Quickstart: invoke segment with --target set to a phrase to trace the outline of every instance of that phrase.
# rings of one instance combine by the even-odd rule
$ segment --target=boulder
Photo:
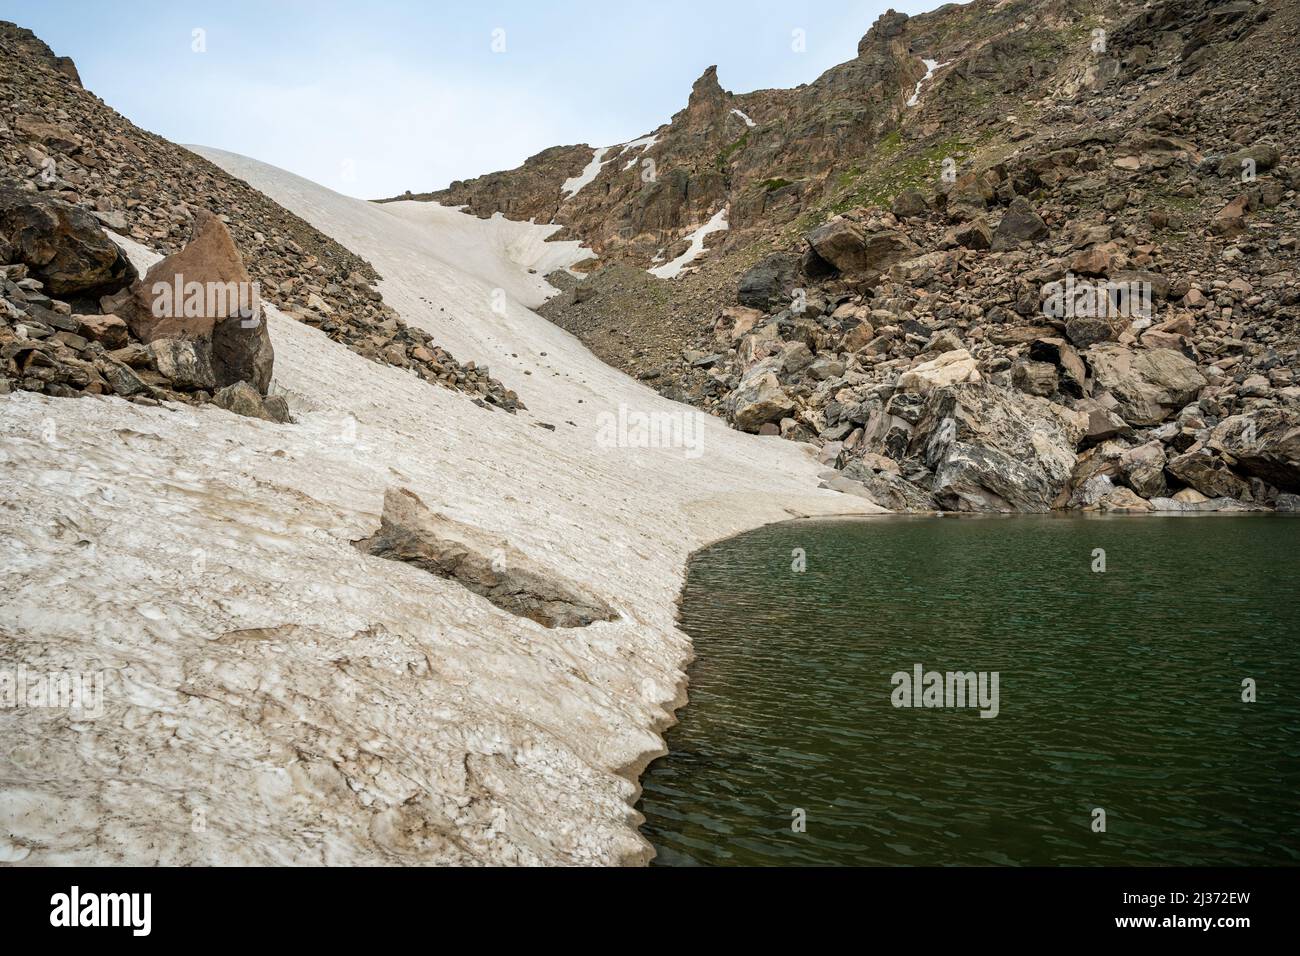
[[[966,349],[958,349],[941,355],[930,361],[921,364],[903,373],[899,378],[896,386],[899,391],[927,392],[932,389],[954,385],[980,382],[981,378],[976,361]]]
[[[894,216],[901,218],[912,218],[925,215],[929,209],[924,196],[919,190],[911,189],[899,193],[892,204],[891,211]]]
[[[799,260],[791,254],[778,252],[769,255],[750,268],[739,280],[737,299],[740,305],[767,312],[788,306],[792,300],[792,290],[799,286]]]
[[[208,357],[208,351],[201,344],[189,340],[164,338],[155,340],[148,345],[152,365],[179,390],[213,390],[217,385]]]
[[[380,527],[372,537],[353,542],[358,549],[373,556],[403,562],[435,576],[455,582],[511,614],[532,620],[548,628],[566,628],[587,626],[598,621],[616,620],[619,616],[604,600],[578,582],[565,579],[557,569],[546,567],[512,545],[509,540],[429,509],[420,498],[407,489],[389,488],[385,494]]]
[[[885,513],[889,510],[907,510],[903,508],[893,508],[889,505],[879,500],[879,497],[891,498],[885,489],[889,488],[886,482],[882,488],[873,487],[874,482],[870,483],[861,482],[843,475],[834,475],[822,481],[819,487],[836,491],[862,499],[876,506],[874,509],[866,509],[861,513],[870,514]]]
[[[106,349],[113,350],[126,346],[129,340],[127,324],[116,315],[87,314],[85,315],[74,315],[73,319],[78,323],[78,334],[88,339],[101,343]]]
[[[1210,498],[1220,498],[1225,497],[1237,499],[1251,497],[1249,484],[1232,473],[1225,462],[1206,447],[1189,451],[1168,461],[1166,469],[1170,476]]]
[[[732,397],[732,421],[738,430],[756,433],[760,426],[769,422],[779,422],[783,418],[790,416],[794,410],[794,402],[781,386],[775,374],[768,370],[747,378]]]
[[[982,216],[978,216],[968,222],[954,228],[951,233],[953,241],[964,247],[976,250],[987,250],[991,248],[993,240],[993,235],[986,219]]]
[[[44,194],[32,193],[7,186],[0,186],[0,243],[9,247],[6,259],[27,264],[32,277],[44,283],[45,291],[52,296],[97,296],[116,292],[136,279],[136,271],[120,248],[107,236],[94,216],[85,210]]]
[[[215,393],[212,402],[218,407],[236,414],[265,421],[283,424],[291,422],[287,403],[282,396],[272,396],[264,399],[249,383],[241,381],[225,387]]]
[[[1047,237],[1049,233],[1048,228],[1031,203],[1024,196],[1017,196],[1011,203],[1004,214],[994,234],[993,243],[993,250],[1004,250],[1013,248],[1021,241],[1034,241]]]
[[[260,309],[255,316],[244,318],[237,315],[218,321],[214,328],[211,343],[212,362],[218,385],[222,387],[242,381],[248,382],[262,394],[267,394],[273,375],[274,353],[264,316]]]
[[[1106,317],[1082,315],[1076,315],[1068,318],[1066,322],[1066,334],[1072,344],[1078,348],[1084,348],[1101,343],[1114,341],[1119,338],[1122,324]]]
[[[1030,345],[1028,355],[1030,360],[1038,362],[1050,362],[1058,368],[1059,387],[1063,393],[1076,397],[1084,397],[1087,381],[1087,371],[1083,360],[1071,345],[1063,339],[1055,337],[1044,337],[1034,340]]]
[[[837,482],[854,481],[866,492],[862,496],[891,511],[902,512],[932,511],[937,510],[934,500],[922,488],[893,473],[876,473],[857,459],[845,464],[842,476],[830,480],[827,484],[837,490],[844,490],[842,485],[837,486]]]
[[[1093,345],[1084,355],[1092,370],[1097,387],[1108,391],[1116,399],[1116,412],[1130,425],[1143,427],[1157,424],[1195,399],[1207,382],[1193,361],[1180,353],[1166,349],[1133,351],[1116,344]]]
[[[806,236],[807,242],[820,257],[843,273],[878,273],[917,251],[917,247],[901,232],[894,230],[879,230],[868,233],[857,223],[843,218],[823,225]]]
[[[1102,512],[1131,513],[1147,513],[1154,510],[1153,505],[1137,495],[1134,491],[1127,487],[1119,487],[1112,490],[1100,499],[1097,506]]]
[[[1058,387],[1058,374],[1056,366],[1052,363],[1027,360],[1019,360],[1012,367],[1012,385],[1023,392],[1042,397],[1047,397],[1055,393]]]
[[[1076,463],[1075,446],[1083,434],[1084,416],[1045,400],[978,382],[934,389],[927,398],[924,413],[913,434],[908,454],[921,458],[934,474],[932,492],[937,503],[945,509],[963,511],[1048,512],[1066,487]]]
[[[1136,447],[1128,449],[1121,453],[1118,460],[1119,469],[1124,482],[1140,496],[1148,499],[1165,495],[1167,490],[1164,472],[1166,459],[1163,445],[1158,441],[1152,441]]]
[[[1211,232],[1215,234],[1228,237],[1238,235],[1246,231],[1246,215],[1249,209],[1249,197],[1243,194],[1237,197],[1225,205],[1215,216],[1210,225]]]
[[[1251,414],[1233,416],[1222,421],[1211,433],[1209,445],[1231,456],[1241,472],[1268,482],[1284,492],[1300,493],[1300,413],[1288,408],[1264,408]]]
[[[1074,402],[1074,410],[1085,416],[1085,430],[1081,442],[1081,447],[1090,447],[1112,438],[1128,436],[1132,433],[1131,427],[1108,406],[1099,400],[1091,398],[1084,398]]]
[[[754,328],[756,324],[764,318],[764,312],[757,309],[737,306],[724,308],[719,325],[722,340],[735,342]]]
[[[786,376],[797,376],[812,364],[814,360],[814,355],[805,342],[789,342],[782,350],[780,354],[780,369],[782,374]]]
[[[849,352],[856,352],[863,348],[877,336],[875,330],[870,321],[861,321],[844,336],[843,343],[843,349]]]
[[[196,216],[192,239],[183,249],[155,264],[142,279],[102,302],[105,311],[122,316],[135,336],[146,343],[162,338],[191,340],[207,350],[218,388],[246,380],[263,396],[269,388],[275,357],[255,287],[226,226],[213,214],[201,210]]]
[[[1270,169],[1277,165],[1281,157],[1280,150],[1272,144],[1261,143],[1244,148],[1226,156],[1220,161],[1217,170],[1220,176],[1240,177],[1244,170],[1248,168],[1248,162],[1253,162],[1256,173]]]

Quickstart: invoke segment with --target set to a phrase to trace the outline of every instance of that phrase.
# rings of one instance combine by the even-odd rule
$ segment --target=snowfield
[[[596,437],[620,406],[648,413],[687,413],[594,358],[577,340],[529,311],[551,292],[540,276],[586,256],[574,243],[544,243],[551,227],[476,218],[426,203],[362,203],[242,156],[199,150],[376,265],[386,301],[462,360],[485,364],[530,406],[516,416],[476,407],[467,397],[370,361],[268,308],[276,357],[274,390],[287,395],[297,423],[283,426],[238,417],[213,407],[140,407],[115,398],[55,399],[22,392],[0,397],[0,672],[97,674],[103,681],[102,714],[39,706],[35,698],[0,711],[0,861],[24,864],[608,864],[646,861],[652,850],[636,831],[637,778],[684,698],[684,671],[692,650],[673,620],[687,554],[708,542],[790,516],[875,511],[863,500],[817,489],[819,469],[806,446],[740,434],[706,416],[698,458],[679,448],[626,448]],[[375,532],[386,488],[409,487],[433,509],[500,535],[555,574],[594,590],[621,614],[617,621],[554,631],[503,611],[454,582],[359,552],[349,543]],[[124,241],[140,265],[157,256]]]
[[[743,121],[747,127],[754,128],[758,125],[745,113],[739,109],[733,108],[731,112]]]

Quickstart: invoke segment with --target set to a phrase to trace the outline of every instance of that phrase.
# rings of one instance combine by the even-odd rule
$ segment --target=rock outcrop
[[[182,250],[161,260],[128,289],[103,301],[104,312],[123,318],[134,337],[147,345],[161,339],[185,339],[197,344],[213,374],[214,387],[222,388],[243,381],[253,386],[262,396],[268,393],[273,372],[274,352],[261,310],[260,292],[250,276],[228,230],[216,216],[202,212],[195,217],[193,238]]]
[[[1300,8],[1277,2],[1219,5],[1203,0],[1076,7],[978,1],[918,16],[886,15],[862,41],[858,59],[813,84],[828,115],[853,99],[886,119],[850,154],[828,156],[818,138],[825,129],[791,111],[803,93],[774,91],[737,108],[756,121],[729,156],[731,229],[691,276],[610,297],[605,267],[546,307],[545,314],[591,343],[605,359],[743,429],[816,444],[819,458],[836,470],[827,487],[860,489],[895,508],[1092,509],[1140,513],[1178,508],[1275,508],[1294,486],[1288,425],[1300,402],[1300,276],[1297,272],[1300,120],[1292,112],[1260,109],[1261,98],[1287,103],[1300,83],[1289,42],[1300,26]],[[1000,433],[938,443],[948,456],[913,445],[933,395],[950,387],[985,395],[962,420],[1055,421],[1045,456]],[[711,85],[689,133],[673,121],[650,152],[662,174],[685,162],[679,144],[703,140],[723,101]],[[614,163],[597,180],[611,185],[566,221],[577,236],[601,235],[621,200]],[[751,159],[763,164],[764,202],[752,203],[738,169]],[[1083,15],[1106,26],[1110,45],[1104,56],[1090,49]],[[605,244],[601,254],[635,262],[641,254],[635,239]],[[780,100],[792,121],[779,123],[765,107]],[[787,141],[806,150],[801,164],[787,161]],[[920,54],[945,66],[922,70]],[[940,430],[927,419],[926,442]]]

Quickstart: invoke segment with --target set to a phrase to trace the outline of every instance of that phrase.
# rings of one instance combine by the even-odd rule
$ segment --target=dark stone
[[[5,261],[19,261],[28,265],[32,276],[44,283],[46,292],[56,296],[71,295],[98,296],[115,292],[137,279],[136,271],[116,244],[106,236],[93,214],[47,195],[31,193],[6,185],[0,187],[0,240],[10,248]]]
[[[1032,241],[1044,238],[1048,235],[1049,230],[1030,202],[1022,196],[1018,196],[1010,204],[994,234],[993,249],[997,251],[1013,248],[1021,241]]]
[[[742,276],[739,282],[737,298],[740,304],[752,308],[769,311],[789,305],[792,298],[792,290],[798,286],[798,261],[793,254],[777,252],[770,255],[761,260]]]

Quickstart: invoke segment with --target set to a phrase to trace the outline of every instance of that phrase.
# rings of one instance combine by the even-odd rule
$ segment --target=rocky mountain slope
[[[501,203],[546,212],[602,255],[592,274],[544,307],[544,315],[583,338],[599,355],[668,395],[703,407],[741,428],[811,442],[820,448],[829,485],[894,508],[975,510],[1295,508],[1300,485],[1296,243],[1300,80],[1293,59],[1300,9],[1292,0],[1171,0],[1159,4],[977,1],[912,18],[886,13],[863,38],[857,59],[796,90],[727,95],[711,70],[697,82],[687,107],[634,154],[655,160],[656,180],[642,183],[620,146],[575,196],[556,195],[558,178],[581,158],[570,149],[552,154],[552,163],[457,185],[431,198],[488,215]],[[706,238],[707,252],[667,282],[649,271],[721,208],[732,228]]]
[[[0,21],[0,181],[8,214],[3,252],[5,309],[0,316],[0,391],[17,387],[59,395],[122,394],[138,401],[208,401],[215,388],[205,375],[172,377],[173,366],[147,353],[135,330],[103,336],[98,328],[110,324],[96,294],[116,291],[136,277],[121,276],[113,289],[98,280],[46,288],[39,277],[41,253],[9,248],[25,223],[55,211],[83,233],[97,224],[166,253],[177,253],[191,240],[204,213],[212,213],[224,227],[264,299],[374,361],[409,369],[428,382],[469,392],[482,402],[513,410],[519,399],[471,362],[462,364],[387,306],[374,286],[379,277],[371,265],[245,184],[187,150],[136,127],[82,87],[71,59],[58,57],[29,30]],[[21,356],[14,352],[20,328],[26,345]]]

